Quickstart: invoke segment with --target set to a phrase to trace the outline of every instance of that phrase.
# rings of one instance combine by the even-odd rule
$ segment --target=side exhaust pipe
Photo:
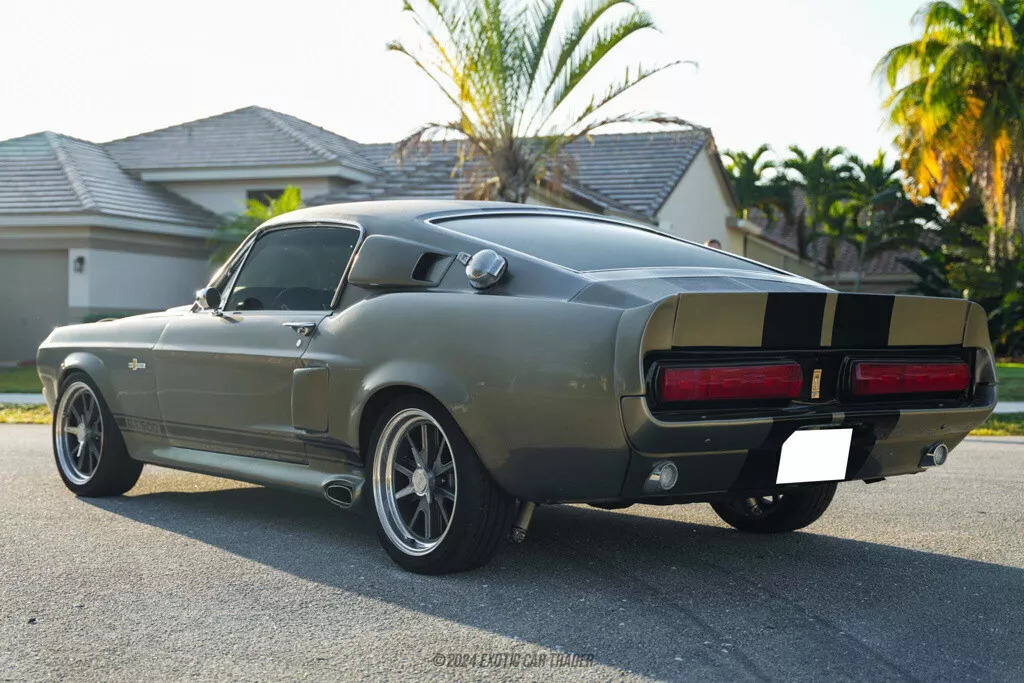
[[[920,467],[925,468],[940,466],[944,464],[947,459],[949,451],[948,447],[943,442],[936,442],[927,449],[919,464]]]
[[[324,483],[322,488],[325,498],[332,503],[340,507],[347,509],[353,507],[359,500],[361,496],[362,482],[347,478],[335,478]]]

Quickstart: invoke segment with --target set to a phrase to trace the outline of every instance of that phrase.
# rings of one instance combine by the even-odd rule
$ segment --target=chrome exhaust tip
[[[359,494],[359,486],[350,481],[341,479],[334,479],[323,484],[323,493],[326,499],[337,506],[344,508],[350,508],[358,500]]]
[[[944,464],[948,457],[949,451],[948,447],[943,442],[937,442],[928,448],[921,460],[920,467],[925,468],[940,466]]]

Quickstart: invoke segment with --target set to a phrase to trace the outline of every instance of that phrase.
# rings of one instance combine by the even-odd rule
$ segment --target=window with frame
[[[285,191],[282,187],[281,189],[266,189],[248,190],[246,193],[246,197],[249,202],[254,200],[262,204],[267,205],[281,197]]]
[[[234,284],[225,309],[239,311],[268,310],[330,311],[332,301],[359,239],[359,232],[353,228],[335,227],[311,227],[307,228],[287,228],[269,232],[258,239],[249,251]]]

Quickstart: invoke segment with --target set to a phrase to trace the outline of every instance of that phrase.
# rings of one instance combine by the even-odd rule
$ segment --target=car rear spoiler
[[[776,349],[850,348],[863,349],[933,346],[960,346],[990,349],[985,314],[981,307],[966,300],[899,295],[789,292],[763,293],[734,293],[683,293],[677,295],[671,343],[673,348],[721,347]]]

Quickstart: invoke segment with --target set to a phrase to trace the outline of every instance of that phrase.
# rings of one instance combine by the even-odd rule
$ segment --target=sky
[[[173,4],[134,0],[39,0],[5,3],[0,53],[0,140],[46,130],[101,142],[256,104],[288,113],[362,142],[396,141],[425,120],[447,120],[451,111],[434,87],[406,58],[383,49],[390,39],[412,37],[410,21],[401,11],[401,0],[177,0]],[[631,93],[623,108],[663,111],[712,128],[720,149],[753,149],[765,141],[779,151],[794,143],[807,148],[842,145],[863,156],[888,147],[893,134],[883,127],[882,89],[871,73],[886,49],[913,38],[911,19],[924,0],[640,0],[662,30],[624,43],[610,73],[617,76],[627,64],[681,59],[698,61],[700,68],[680,67],[652,79]]]

